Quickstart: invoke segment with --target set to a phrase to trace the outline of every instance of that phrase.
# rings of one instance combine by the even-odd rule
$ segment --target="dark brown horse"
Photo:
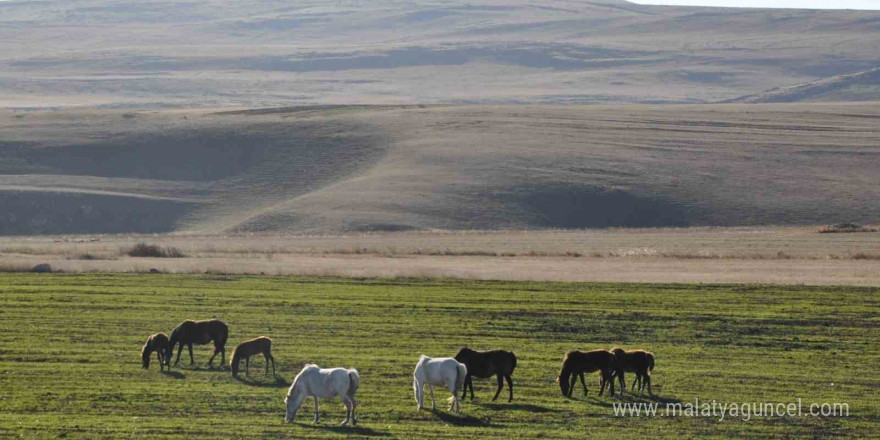
[[[150,359],[153,352],[157,352],[157,357],[160,364],[160,370],[164,370],[164,367],[167,365],[165,352],[168,348],[168,337],[163,333],[158,333],[150,336],[142,348],[142,365],[144,369],[148,369],[150,364]]]
[[[561,374],[556,378],[564,397],[571,397],[575,385],[579,376],[583,387],[585,397],[587,394],[587,389],[584,377],[584,373],[600,372],[600,389],[599,396],[603,394],[605,387],[610,385],[610,390],[612,397],[614,394],[614,389],[613,376],[615,357],[612,353],[606,350],[595,350],[587,352],[575,351],[566,352],[563,362]]]
[[[266,361],[265,374],[268,374],[269,362],[272,362],[273,376],[275,373],[275,363],[274,358],[271,353],[271,349],[272,339],[262,336],[251,340],[243,342],[236,347],[230,359],[230,367],[233,377],[237,377],[240,365],[240,361],[243,357],[246,362],[246,375],[249,375],[249,357],[256,354],[263,354]]]
[[[652,353],[642,350],[633,350],[627,351],[616,347],[611,350],[615,357],[615,375],[617,376],[621,389],[621,395],[625,390],[625,383],[624,372],[630,372],[635,373],[636,377],[632,385],[633,391],[638,383],[640,393],[647,384],[649,394],[653,395],[651,387],[651,380],[650,376],[654,366],[654,358]]]
[[[176,366],[179,362],[180,355],[183,349],[185,343],[188,347],[191,360],[190,366],[194,364],[192,344],[203,345],[213,341],[214,345],[214,352],[208,364],[213,368],[213,360],[219,352],[221,355],[221,360],[225,358],[225,346],[228,336],[228,326],[220,320],[206,320],[202,321],[186,320],[173,330],[169,341],[167,355],[167,362],[169,365],[172,357],[175,343],[178,345],[178,351],[174,366]]]
[[[456,360],[466,365],[467,370],[462,397],[464,400],[469,385],[471,392],[471,400],[474,400],[474,390],[472,381],[472,377],[487,378],[493,375],[497,375],[497,390],[492,400],[495,401],[503,388],[503,379],[506,379],[509,391],[509,403],[513,398],[513,386],[511,376],[517,364],[517,359],[514,353],[502,350],[482,351],[477,351],[464,347],[455,356]]]

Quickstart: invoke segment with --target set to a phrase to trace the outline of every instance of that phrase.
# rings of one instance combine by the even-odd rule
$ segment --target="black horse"
[[[503,380],[506,379],[509,391],[509,403],[513,398],[513,385],[511,377],[517,364],[517,359],[514,353],[502,350],[482,351],[477,351],[464,347],[455,356],[456,360],[466,365],[467,371],[462,399],[466,397],[468,386],[470,387],[471,397],[472,401],[474,398],[474,389],[472,381],[472,375],[481,378],[486,378],[497,375],[497,390],[492,400],[495,401],[498,397],[503,387]]]
[[[566,353],[564,358],[561,372],[557,379],[559,385],[563,396],[567,397],[571,397],[573,390],[578,378],[580,378],[583,388],[585,397],[587,394],[587,389],[584,377],[584,373],[600,372],[600,390],[599,395],[602,395],[606,386],[610,386],[610,392],[613,397],[614,389],[613,374],[615,367],[615,355],[609,351],[605,350],[596,350],[585,352],[574,350]]]
[[[228,326],[220,320],[206,320],[202,321],[186,320],[175,328],[171,334],[167,352],[167,360],[166,364],[170,365],[170,361],[172,357],[175,343],[178,345],[178,351],[174,366],[178,364],[183,345],[187,344],[191,360],[190,366],[194,363],[192,344],[202,345],[213,341],[214,345],[214,352],[208,364],[213,368],[213,360],[219,352],[221,355],[221,363],[225,356],[225,347],[228,337]]]

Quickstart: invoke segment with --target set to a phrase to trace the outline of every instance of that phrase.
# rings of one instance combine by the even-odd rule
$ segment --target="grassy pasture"
[[[868,438],[880,430],[879,381],[874,373],[880,359],[880,288],[603,284],[221,276],[205,275],[65,275],[3,274],[0,285],[0,438],[321,438],[332,437],[469,438],[478,437],[507,438]],[[790,402],[846,402],[850,408],[849,418],[773,417],[747,421],[701,417],[616,418],[609,397],[596,397],[598,376],[590,376],[588,398],[576,389],[574,399],[563,399],[554,381],[565,350],[607,348],[613,345],[650,349],[658,360],[653,379],[659,401]],[[139,349],[150,332],[169,331],[184,318],[206,319],[221,318],[231,326],[227,357],[237,342],[263,334],[271,336],[279,371],[276,379],[262,375],[263,359],[252,361],[251,378],[235,381],[227,371],[203,368],[211,352],[206,346],[195,348],[196,366],[175,368],[171,374],[160,374],[155,361],[149,370],[140,369]],[[438,391],[438,412],[415,410],[410,376],[418,355],[449,356],[465,344],[477,349],[504,348],[518,353],[514,403],[490,402],[492,381],[476,380],[477,400],[464,403],[460,418],[445,411],[447,392]],[[345,413],[339,401],[321,403],[323,425],[311,426],[311,402],[307,402],[294,425],[282,424],[285,387],[305,361],[325,366],[354,366],[362,373],[358,428],[337,428]],[[628,393],[625,401],[649,401]]]

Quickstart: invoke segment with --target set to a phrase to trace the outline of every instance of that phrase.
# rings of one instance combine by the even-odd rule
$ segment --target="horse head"
[[[475,351],[471,349],[466,346],[462,347],[454,357],[454,359],[460,362],[465,362],[465,360],[469,358],[474,352]]]
[[[142,351],[142,367],[143,369],[147,369],[149,368],[152,351],[149,346],[149,341],[143,346]]]
[[[568,372],[564,368],[562,373],[556,377],[556,382],[560,387],[563,396],[568,398],[569,382],[569,376]]]

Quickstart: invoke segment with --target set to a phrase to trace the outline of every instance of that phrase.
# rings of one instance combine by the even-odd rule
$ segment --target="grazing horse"
[[[585,397],[587,394],[587,389],[584,377],[584,373],[600,372],[600,390],[599,395],[601,396],[606,386],[610,384],[610,392],[613,397],[614,389],[613,376],[615,357],[612,353],[606,350],[596,350],[585,352],[575,350],[566,352],[563,362],[561,374],[556,378],[564,397],[571,397],[575,385],[579,376],[583,387]]]
[[[165,369],[164,368],[167,364],[165,353],[168,348],[168,337],[163,333],[158,333],[150,336],[142,348],[142,361],[144,370],[149,368],[151,355],[154,351],[157,353],[157,357],[160,364],[160,371]]]
[[[174,366],[176,366],[179,362],[180,355],[183,349],[183,345],[187,344],[191,360],[190,366],[194,364],[192,344],[203,345],[213,341],[214,345],[214,352],[208,364],[213,368],[213,360],[219,352],[221,355],[221,360],[225,358],[225,346],[228,336],[228,326],[220,320],[206,320],[202,321],[186,320],[179,325],[173,330],[169,341],[167,355],[167,363],[170,364],[175,344],[178,344],[178,351]]]
[[[343,426],[350,422],[353,426],[357,421],[355,414],[357,403],[355,396],[359,386],[359,373],[354,369],[337,368],[323,369],[313,364],[307,364],[295,378],[284,400],[286,407],[285,422],[292,422],[295,418],[298,410],[308,396],[314,396],[315,414],[314,423],[319,424],[318,398],[332,398],[338,395],[342,400],[346,408],[346,417],[342,424]]]
[[[463,394],[462,399],[466,397],[468,387],[470,387],[471,393],[471,400],[474,400],[474,390],[472,381],[472,377],[487,378],[493,375],[497,375],[497,390],[492,400],[495,401],[498,397],[503,387],[503,379],[506,379],[509,391],[509,403],[513,398],[513,385],[511,376],[517,364],[517,359],[514,353],[502,350],[484,351],[477,351],[464,347],[456,354],[455,359],[460,362],[465,364],[467,368],[467,375],[465,379]]]
[[[274,358],[271,353],[271,346],[272,340],[266,336],[262,336],[251,340],[243,342],[236,347],[230,359],[230,367],[233,377],[237,377],[240,365],[240,361],[243,357],[246,362],[246,375],[249,375],[249,357],[256,354],[263,354],[266,362],[265,369],[265,374],[268,374],[269,362],[272,362],[273,375],[275,375],[275,363]]]
[[[466,365],[453,358],[432,358],[422,355],[419,359],[413,374],[414,379],[413,386],[417,403],[417,410],[421,410],[424,406],[424,384],[428,385],[432,401],[432,409],[436,409],[433,386],[446,386],[451,392],[453,396],[449,399],[450,407],[456,414],[460,414],[460,404],[456,394],[462,389],[466,377],[468,373]]]
[[[653,395],[651,387],[650,375],[654,367],[654,358],[652,353],[642,350],[633,350],[627,351],[616,347],[611,350],[615,357],[615,375],[617,376],[621,389],[620,393],[623,394],[626,388],[624,374],[626,372],[636,373],[636,377],[631,388],[635,389],[637,382],[639,385],[639,392],[642,392],[646,384],[650,395]]]

